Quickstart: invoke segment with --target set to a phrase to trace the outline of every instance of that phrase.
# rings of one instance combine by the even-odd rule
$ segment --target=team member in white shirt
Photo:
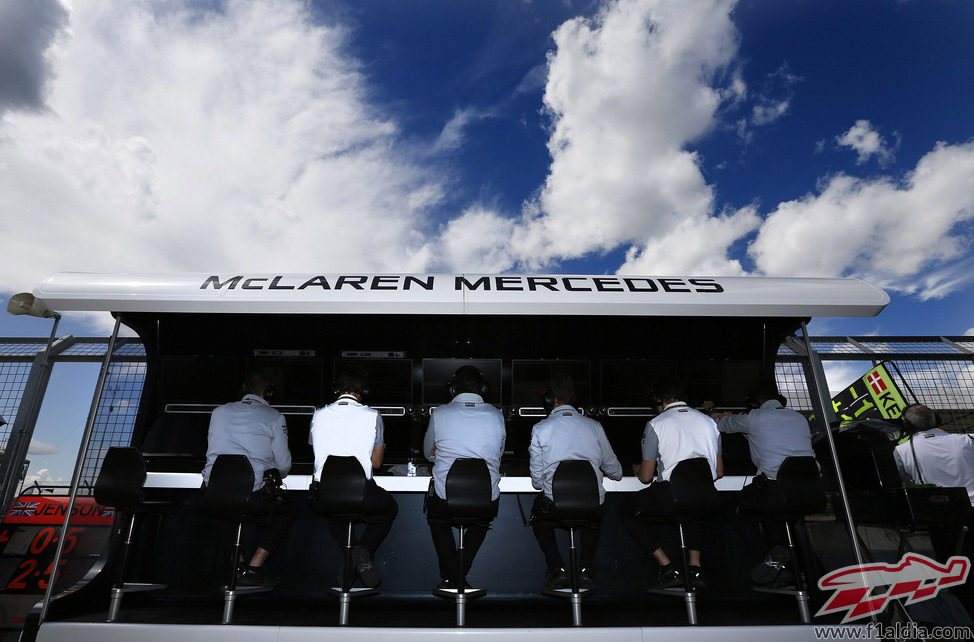
[[[936,427],[937,421],[935,413],[925,405],[913,404],[903,410],[902,419],[905,432],[910,433],[909,440],[896,446],[894,450],[894,459],[902,479],[918,484],[932,484],[943,487],[964,487],[967,491],[970,503],[974,505],[974,439],[970,435],[949,433]],[[939,558],[944,561],[954,553],[961,526],[957,524],[947,525],[930,525],[931,542]],[[967,522],[974,527],[974,512],[968,512]],[[968,533],[966,540],[970,549],[972,535]]]
[[[447,514],[445,484],[448,473],[455,460],[463,458],[485,459],[491,478],[492,519],[497,513],[499,494],[500,464],[506,438],[504,418],[500,411],[484,401],[483,396],[487,391],[487,385],[480,371],[475,366],[463,366],[456,371],[450,384],[451,394],[455,395],[451,402],[437,407],[431,415],[424,441],[424,456],[433,463],[433,492],[427,496],[427,518],[438,558],[441,581],[438,589],[453,589],[457,575],[458,555],[451,528],[444,518]],[[468,526],[464,542],[464,576],[468,572],[488,530],[489,523]]]
[[[554,526],[544,520],[554,512],[552,498],[552,481],[559,462],[567,460],[588,460],[596,473],[600,497],[600,504],[604,502],[605,491],[602,485],[603,473],[611,479],[621,480],[622,468],[607,439],[602,424],[580,414],[570,405],[575,395],[573,380],[566,373],[556,373],[550,381],[548,390],[555,404],[547,418],[539,422],[533,427],[529,449],[532,485],[542,491],[536,498],[532,511],[532,528],[544,555],[547,567],[546,588],[553,590],[566,588],[569,580],[557,543]],[[580,534],[579,585],[583,588],[594,588],[590,571],[600,535],[600,524],[596,523],[589,527],[582,528]]]
[[[682,586],[683,582],[682,572],[672,564],[662,545],[664,533],[673,528],[666,524],[647,524],[640,516],[655,514],[661,506],[672,505],[672,491],[668,483],[674,467],[683,460],[700,457],[708,459],[714,480],[724,475],[719,435],[715,422],[707,415],[689,407],[682,399],[683,393],[681,384],[674,378],[664,378],[657,383],[657,393],[661,403],[660,414],[647,423],[642,440],[642,462],[634,467],[634,472],[642,483],[654,482],[644,490],[629,494],[620,509],[623,525],[648,557],[653,557],[659,565],[659,584],[664,587]],[[684,527],[689,553],[688,565],[692,584],[698,588],[704,586],[701,570],[700,554],[701,526],[690,522]],[[653,482],[654,473],[659,474],[659,480]]]
[[[291,457],[288,446],[286,421],[282,414],[271,407],[265,397],[269,395],[269,383],[261,373],[250,373],[245,379],[243,387],[244,396],[241,400],[220,406],[212,412],[208,433],[207,461],[203,470],[204,483],[208,483],[212,467],[219,454],[242,454],[247,456],[254,471],[254,492],[259,495],[265,471],[276,467],[282,477],[286,477],[291,467]],[[286,502],[275,507],[269,524],[257,524],[257,546],[248,566],[240,571],[237,582],[242,586],[273,584],[277,581],[264,573],[263,565],[287,535],[294,518],[293,511]]]
[[[398,511],[397,503],[389,492],[377,485],[373,477],[373,470],[381,466],[385,450],[383,421],[380,413],[361,403],[367,384],[366,372],[360,368],[346,366],[338,375],[336,385],[339,396],[336,401],[316,411],[312,419],[309,440],[313,447],[315,459],[314,479],[319,481],[324,463],[328,456],[354,456],[360,461],[367,480],[365,488],[364,514],[368,516],[364,533],[353,544],[352,561],[359,576],[366,587],[374,588],[380,584],[381,576],[374,562],[376,550],[389,532]],[[329,518],[329,529],[340,545],[344,545],[347,535],[347,523]]]

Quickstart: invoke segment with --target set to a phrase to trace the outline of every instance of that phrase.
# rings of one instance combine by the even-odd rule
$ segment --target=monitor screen
[[[491,404],[498,405],[502,404],[501,397],[502,363],[500,359],[486,359],[433,358],[423,360],[422,368],[423,382],[423,404],[428,405],[438,405],[452,401],[448,391],[448,385],[456,371],[463,366],[471,365],[479,369],[487,384],[487,393],[483,400]]]
[[[369,406],[408,406],[412,404],[412,360],[407,358],[343,358],[335,360],[332,382],[333,386],[335,378],[344,364],[353,364],[364,369],[368,378],[368,394],[364,400]]]
[[[627,407],[646,407],[651,405],[649,391],[650,383],[660,374],[672,371],[673,365],[665,362],[642,359],[608,359],[601,362],[601,403],[606,406]]]
[[[543,395],[553,374],[563,372],[572,378],[575,390],[574,404],[578,406],[587,406],[592,402],[590,383],[590,362],[582,360],[512,360],[512,404],[516,407],[534,407],[543,405]]]

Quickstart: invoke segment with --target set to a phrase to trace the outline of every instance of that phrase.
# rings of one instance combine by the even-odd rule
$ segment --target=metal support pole
[[[820,415],[825,423],[825,434],[834,466],[843,510],[849,530],[850,537],[857,565],[865,565],[865,560],[858,540],[855,522],[851,510],[837,451],[828,418],[833,412],[831,404],[831,399],[826,396],[828,389],[826,381],[820,380],[819,373],[822,369],[819,357],[812,347],[805,321],[801,323],[806,352],[810,363],[816,398]]]
[[[81,442],[72,478],[68,503],[63,524],[58,539],[54,558],[51,566],[52,570],[44,596],[39,617],[39,625],[45,621],[56,581],[57,573],[62,556],[65,542],[67,538],[63,536],[67,531],[77,495],[83,464],[87,455],[98,408],[103,391],[120,326],[120,318],[117,317],[101,368],[95,389],[84,433]]]
[[[55,317],[50,336],[45,349],[36,355],[21,398],[21,407],[12,423],[0,472],[0,513],[5,515],[16,496],[23,469],[23,463],[26,458],[36,423],[53,367],[50,361],[51,356],[65,349],[71,342],[64,338],[54,341],[60,317]]]

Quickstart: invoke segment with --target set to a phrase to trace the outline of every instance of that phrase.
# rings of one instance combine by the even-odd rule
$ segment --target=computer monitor
[[[412,360],[407,358],[335,358],[332,379],[332,386],[343,366],[352,364],[363,369],[367,373],[369,394],[364,401],[371,406],[409,406],[413,404],[412,389]]]
[[[448,391],[448,385],[456,371],[463,366],[472,365],[480,371],[487,383],[487,393],[483,400],[489,404],[498,405],[502,403],[501,389],[502,373],[502,359],[423,358],[422,368],[423,386],[423,405],[438,405],[450,402],[451,398]]]
[[[585,360],[517,360],[512,360],[512,404],[516,407],[537,407],[542,405],[544,393],[552,376],[557,373],[565,373],[573,379],[576,397],[573,401],[575,405],[585,407],[591,403],[590,362]]]

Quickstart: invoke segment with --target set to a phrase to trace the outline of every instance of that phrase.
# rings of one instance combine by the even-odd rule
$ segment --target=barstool
[[[559,462],[552,479],[552,496],[554,508],[551,514],[544,517],[543,521],[551,523],[554,527],[569,530],[569,571],[571,583],[570,588],[545,591],[548,595],[570,598],[571,603],[573,626],[582,626],[581,607],[582,598],[595,593],[593,588],[582,589],[579,585],[579,568],[575,538],[575,529],[583,527],[597,527],[601,517],[600,495],[596,473],[591,463],[586,460],[565,460]]]
[[[339,624],[343,626],[348,624],[350,602],[353,597],[361,597],[378,593],[378,588],[355,588],[351,586],[353,577],[352,548],[353,524],[365,521],[363,513],[364,508],[366,480],[365,473],[359,460],[353,456],[338,456],[330,455],[325,459],[316,493],[313,493],[312,509],[323,517],[340,520],[347,523],[347,534],[344,549],[342,582],[341,586],[327,588],[329,592],[338,597],[340,606]]]
[[[769,498],[765,510],[748,510],[744,514],[780,521],[784,523],[795,582],[794,587],[754,587],[755,591],[768,593],[792,595],[796,597],[802,623],[807,624],[812,622],[808,603],[809,595],[806,576],[801,560],[801,553],[796,545],[796,533],[807,514],[823,512],[827,503],[816,460],[812,457],[787,457],[779,468],[776,481],[768,481]]]
[[[123,594],[166,589],[166,584],[133,582],[125,582],[124,577],[138,515],[156,513],[168,508],[173,508],[173,503],[166,501],[152,501],[144,499],[144,486],[147,476],[144,459],[135,447],[110,447],[106,454],[94,487],[94,497],[97,503],[107,507],[111,507],[128,517],[128,524],[122,544],[116,577],[111,590],[107,622],[113,622],[117,619]]]
[[[223,588],[224,599],[223,624],[230,624],[237,596],[264,592],[272,590],[273,586],[236,587],[237,565],[240,553],[243,524],[268,519],[272,514],[272,505],[253,494],[254,472],[247,456],[238,454],[231,455],[225,454],[217,457],[213,465],[203,498],[204,508],[215,515],[232,520],[237,526],[229,581]]]
[[[651,589],[652,593],[684,597],[689,624],[694,625],[698,624],[696,608],[696,589],[691,582],[684,526],[689,521],[709,521],[719,508],[719,496],[715,486],[710,464],[706,458],[699,457],[681,461],[675,466],[669,480],[673,502],[671,506],[663,508],[660,513],[654,513],[650,518],[658,521],[675,522],[678,527],[680,542],[680,553],[685,587],[681,589]]]
[[[467,601],[485,595],[485,589],[467,589],[464,556],[464,537],[468,526],[492,520],[491,503],[492,486],[490,475],[486,462],[482,459],[456,459],[448,472],[445,484],[447,513],[446,521],[454,528],[458,528],[457,565],[456,589],[436,589],[433,594],[456,601],[456,626],[465,626],[465,609]]]

